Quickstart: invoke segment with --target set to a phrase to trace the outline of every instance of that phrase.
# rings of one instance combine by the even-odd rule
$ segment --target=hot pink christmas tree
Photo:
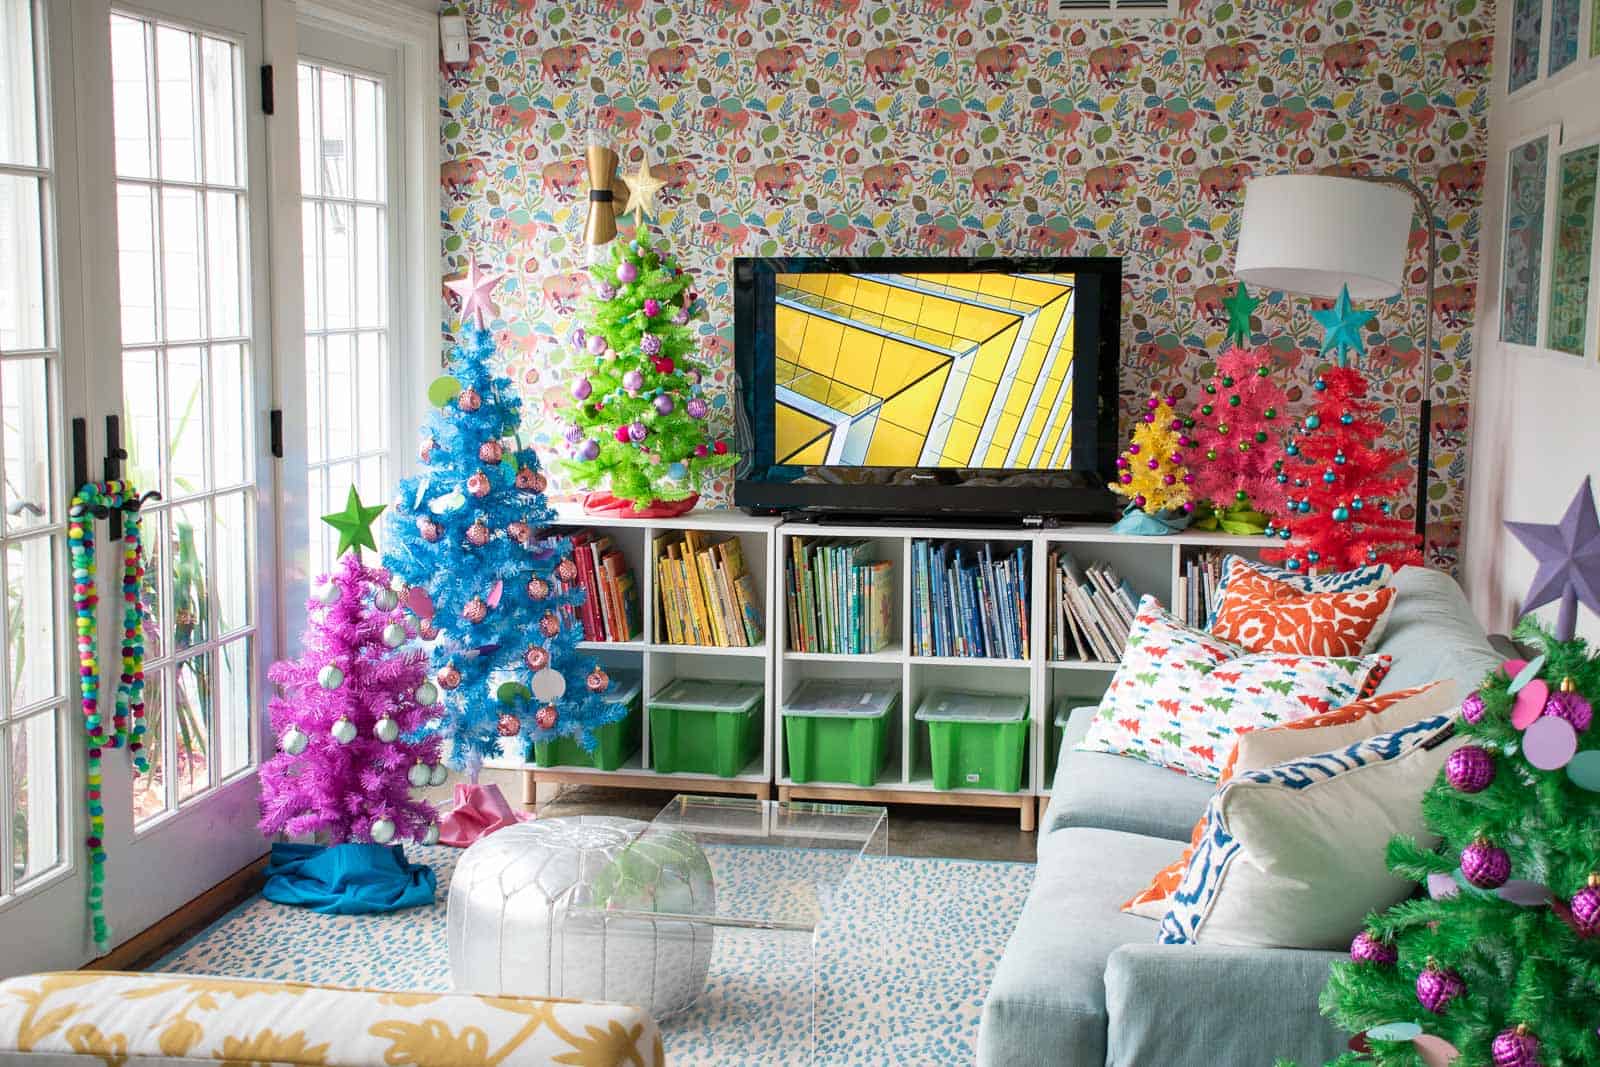
[[[1282,496],[1277,490],[1275,462],[1283,457],[1282,437],[1287,423],[1287,398],[1274,373],[1274,358],[1268,348],[1247,349],[1233,345],[1219,358],[1215,375],[1204,385],[1202,399],[1191,414],[1191,433],[1202,461],[1193,463],[1195,497],[1210,503],[1217,512],[1237,514],[1250,511],[1276,513],[1274,502]]]
[[[269,707],[279,752],[261,767],[262,817],[259,825],[264,834],[326,834],[331,843],[411,841],[430,845],[439,839],[433,807],[410,796],[411,789],[445,781],[436,736],[416,739],[436,710],[437,690],[427,679],[426,653],[405,647],[413,638],[386,571],[364,565],[357,550],[344,553],[336,573],[319,585],[308,605],[310,619],[299,660],[274,663],[268,676],[285,690]]]

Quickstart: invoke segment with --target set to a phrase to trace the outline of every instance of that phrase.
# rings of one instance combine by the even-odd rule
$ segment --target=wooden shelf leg
[[[524,770],[522,777],[522,789],[521,804],[525,809],[532,810],[537,806],[537,784],[534,770]]]
[[[762,784],[756,794],[756,798],[762,801],[766,801],[771,799],[771,788],[770,784]]]
[[[1036,800],[1031,797],[1025,797],[1019,808],[1020,814],[1020,828],[1022,832],[1034,832],[1036,828]]]
[[[790,799],[790,787],[786,786],[778,786],[778,800],[782,803],[788,803]]]

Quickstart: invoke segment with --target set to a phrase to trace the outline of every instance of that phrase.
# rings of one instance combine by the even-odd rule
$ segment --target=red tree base
[[[611,518],[651,519],[676,517],[691,511],[697,505],[699,498],[697,493],[681,500],[669,501],[652,501],[642,510],[635,509],[634,502],[614,497],[610,492],[589,492],[583,499],[583,507],[586,513]]]

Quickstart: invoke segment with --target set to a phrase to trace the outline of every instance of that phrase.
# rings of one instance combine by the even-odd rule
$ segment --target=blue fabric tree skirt
[[[263,897],[276,903],[304,907],[323,914],[350,915],[382,913],[434,904],[436,892],[436,873],[427,866],[407,862],[402,846],[353,843],[330,846],[284,843],[272,845]]]

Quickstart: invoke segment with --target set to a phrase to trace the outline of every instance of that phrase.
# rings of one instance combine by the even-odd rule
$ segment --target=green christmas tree
[[[1413,899],[1373,916],[1352,945],[1350,961],[1336,964],[1321,1001],[1324,1013],[1361,1038],[1339,1065],[1493,1064],[1497,1067],[1575,1067],[1600,1063],[1600,1016],[1594,1005],[1600,985],[1600,730],[1593,729],[1594,702],[1600,699],[1600,658],[1591,656],[1583,640],[1559,640],[1527,618],[1516,635],[1541,653],[1526,664],[1514,661],[1495,671],[1463,704],[1459,732],[1467,741],[1449,755],[1444,773],[1425,795],[1422,808],[1429,828],[1443,839],[1436,849],[1402,837],[1390,842],[1390,869],[1428,886],[1429,897]]]
[[[641,510],[665,502],[693,502],[705,473],[730,467],[739,459],[726,440],[712,434],[708,420],[712,407],[704,392],[709,368],[697,359],[696,331],[689,324],[702,310],[688,273],[653,247],[643,230],[632,242],[615,241],[610,262],[592,268],[591,297],[570,340],[576,351],[567,441],[575,451],[562,465],[575,483],[586,488],[607,487],[611,496]]]

